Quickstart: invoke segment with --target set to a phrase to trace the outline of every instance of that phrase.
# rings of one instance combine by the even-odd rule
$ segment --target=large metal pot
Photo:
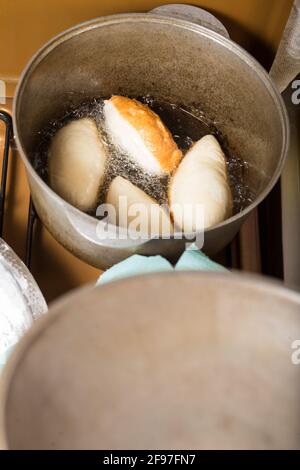
[[[66,295],[50,307],[50,313],[36,325],[18,345],[4,372],[0,405],[0,445],[10,449],[294,449],[300,449],[300,295],[273,283],[240,274],[191,273],[165,273],[122,280],[96,288],[85,288]]]
[[[161,254],[170,258],[176,257],[184,249],[184,240],[172,240],[129,241],[100,241],[96,233],[97,220],[77,210],[53,192],[35,171],[30,160],[39,139],[39,131],[50,121],[60,116],[71,106],[79,105],[82,101],[103,95],[120,94],[140,96],[147,94],[181,104],[201,103],[202,110],[210,117],[217,120],[218,126],[240,158],[248,162],[249,166],[245,182],[256,196],[254,202],[241,212],[205,232],[204,250],[208,254],[216,253],[230,242],[249,213],[269,192],[279,177],[288,147],[288,121],[285,108],[279,93],[266,72],[250,55],[232,41],[213,31],[187,21],[150,14],[126,14],[99,18],[77,26],[55,37],[38,52],[27,66],[20,80],[14,103],[14,122],[17,144],[26,167],[33,201],[40,218],[56,239],[72,252],[89,263],[100,268],[106,268],[134,253],[149,254]]]

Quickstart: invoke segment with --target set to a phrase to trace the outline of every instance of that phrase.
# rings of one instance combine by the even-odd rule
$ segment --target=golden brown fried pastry
[[[178,148],[170,132],[161,120],[159,116],[150,109],[147,105],[143,104],[136,100],[121,96],[112,96],[110,99],[105,101],[104,109],[104,113],[107,129],[115,146],[119,148],[148,173],[158,175],[171,173],[178,165],[182,157],[182,153]]]

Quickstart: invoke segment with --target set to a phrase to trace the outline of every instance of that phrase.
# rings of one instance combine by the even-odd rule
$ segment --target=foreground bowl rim
[[[235,285],[237,288],[254,289],[258,291],[266,293],[275,300],[280,298],[289,303],[300,306],[300,293],[287,287],[280,280],[255,274],[236,271],[230,272],[200,271],[175,271],[173,272],[163,272],[138,275],[112,281],[106,284],[99,286],[92,284],[85,285],[70,291],[60,297],[50,304],[49,314],[39,317],[23,338],[18,342],[2,372],[0,378],[0,390],[1,394],[0,407],[0,449],[8,449],[8,441],[6,415],[8,397],[11,385],[24,356],[28,352],[30,348],[40,337],[48,326],[57,321],[59,317],[65,314],[62,309],[74,297],[78,297],[95,289],[99,289],[103,294],[103,291],[110,291],[115,292],[115,286],[119,284],[127,285],[129,290],[134,285],[137,279],[155,280],[158,282],[168,278],[177,277],[179,283],[181,278],[190,278],[203,283],[208,279],[218,283]],[[282,312],[282,316],[285,317],[285,312]],[[244,302],[248,302],[247,297]]]
[[[165,24],[194,32],[211,39],[224,46],[253,69],[264,84],[278,111],[282,130],[282,143],[280,155],[276,169],[268,184],[255,200],[245,208],[231,217],[216,225],[204,230],[205,234],[219,229],[244,218],[263,201],[275,185],[281,174],[289,148],[290,138],[290,128],[288,114],[282,97],[274,82],[260,63],[244,49],[233,41],[207,28],[185,20],[148,13],[125,13],[99,17],[76,25],[56,35],[47,42],[34,54],[25,67],[20,77],[13,100],[13,120],[14,134],[18,149],[27,171],[46,192],[51,197],[57,198],[61,205],[65,205],[71,211],[80,217],[84,217],[92,223],[98,223],[99,220],[75,207],[60,196],[39,176],[28,158],[19,134],[17,114],[19,105],[30,74],[49,53],[60,44],[75,36],[86,32],[90,30],[115,24],[137,22]],[[99,244],[105,245],[102,240]],[[163,237],[157,237],[159,241]]]

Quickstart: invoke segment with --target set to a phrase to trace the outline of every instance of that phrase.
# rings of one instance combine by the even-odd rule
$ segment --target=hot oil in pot
[[[51,140],[57,131],[72,120],[86,117],[90,117],[94,119],[103,136],[104,144],[108,150],[107,169],[104,183],[99,196],[99,204],[104,201],[110,182],[118,175],[126,178],[160,203],[166,203],[169,177],[153,176],[149,175],[112,144],[106,132],[103,115],[103,99],[98,98],[91,101],[82,103],[79,107],[70,110],[58,119],[50,124],[40,132],[40,144],[33,160],[36,171],[47,181],[47,154]],[[238,213],[250,204],[254,198],[249,188],[245,183],[245,177],[248,170],[247,163],[238,158],[231,150],[227,142],[214,123],[206,117],[198,106],[189,107],[181,106],[156,99],[146,95],[135,98],[147,105],[158,114],[172,134],[175,141],[184,155],[194,143],[207,134],[213,134],[219,142],[226,156],[230,184],[233,196],[233,212]]]

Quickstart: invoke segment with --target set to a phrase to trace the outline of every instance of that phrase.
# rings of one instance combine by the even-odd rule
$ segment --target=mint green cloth
[[[128,277],[133,276],[155,272],[159,272],[172,271],[173,267],[169,261],[164,258],[160,256],[152,256],[148,257],[140,255],[133,255],[121,262],[113,266],[102,274],[98,280],[96,285],[103,284],[116,280]]]
[[[213,261],[201,251],[194,244],[187,248],[184,252],[179,259],[175,267],[175,271],[182,270],[208,271],[228,271],[225,267]]]
[[[189,246],[181,256],[174,268],[171,263],[161,256],[150,256],[134,255],[115,265],[103,273],[98,280],[96,284],[98,286],[112,281],[134,276],[151,273],[158,272],[186,270],[201,271],[227,271],[227,269],[211,260],[193,244],[194,245]]]

